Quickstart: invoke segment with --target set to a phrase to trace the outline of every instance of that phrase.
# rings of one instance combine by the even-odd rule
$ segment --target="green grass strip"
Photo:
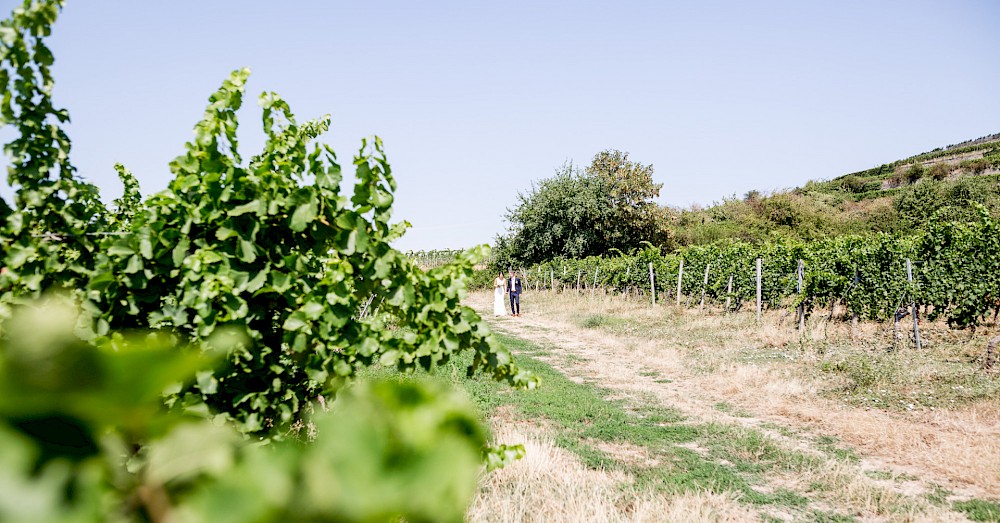
[[[520,367],[532,371],[542,379],[542,387],[531,391],[516,391],[485,378],[464,376],[464,361],[454,362],[438,370],[437,374],[449,375],[471,395],[487,418],[501,407],[510,409],[518,418],[545,422],[554,429],[556,444],[574,453],[589,467],[599,469],[624,470],[634,477],[638,486],[668,493],[694,491],[735,492],[740,500],[753,504],[776,504],[802,508],[809,500],[793,491],[779,489],[769,492],[753,488],[768,471],[798,470],[810,464],[811,457],[781,449],[759,431],[717,424],[689,424],[676,409],[661,406],[658,401],[647,401],[642,405],[627,405],[621,401],[606,399],[610,391],[593,384],[575,382],[536,356],[554,354],[530,342],[501,334],[500,340],[515,354]],[[653,463],[629,463],[619,460],[596,447],[595,442],[635,445],[644,448]]]

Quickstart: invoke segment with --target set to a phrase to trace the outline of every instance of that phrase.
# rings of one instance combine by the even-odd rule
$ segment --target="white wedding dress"
[[[494,314],[497,316],[506,316],[505,299],[505,280],[496,279],[494,282],[495,287],[494,294]]]

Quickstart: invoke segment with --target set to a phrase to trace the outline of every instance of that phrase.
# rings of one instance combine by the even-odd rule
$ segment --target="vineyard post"
[[[629,283],[629,277],[631,268],[630,264],[626,269],[626,273],[624,281],[624,287],[623,291],[627,298],[628,295]]]
[[[554,281],[554,270],[550,268],[550,276],[551,290],[555,292],[556,289]]]
[[[852,336],[856,333],[857,325],[858,327],[859,316],[856,310],[852,307],[850,307],[850,302],[847,303],[852,312],[851,317],[851,324]],[[853,281],[852,288],[858,284],[860,280],[860,275],[858,270],[856,267]]]
[[[911,307],[913,319],[913,327],[915,342],[917,350],[921,350],[922,346],[922,342],[919,331],[918,308],[916,302],[916,298],[915,294],[912,290],[913,281],[911,260],[907,257],[906,262],[906,266],[907,280],[911,288]]]
[[[710,268],[711,264],[706,264],[703,283],[702,291],[701,293],[700,310],[704,310],[705,299]]]
[[[372,293],[367,300],[358,316],[360,320],[361,319],[367,318],[371,304],[373,301],[376,293]]]
[[[757,258],[756,261],[756,319],[758,323],[760,321],[762,305],[762,262],[761,258]]]
[[[732,291],[733,277],[730,273],[727,286],[726,307],[726,315],[728,316],[730,311]]]
[[[580,285],[582,273],[582,270],[578,270],[578,276],[576,285],[576,289],[579,293],[580,289]]]
[[[649,261],[649,276],[651,288],[652,305],[655,305],[656,301],[656,295],[654,277],[653,263]]]
[[[899,335],[898,334],[899,318],[900,320],[899,307],[893,312],[893,329],[892,338],[893,348],[895,349],[898,342]]]
[[[677,284],[676,304],[679,306],[680,305],[682,289],[681,284],[682,286],[682,277],[683,275],[684,261],[682,257],[679,262],[679,268]]]
[[[805,326],[804,323],[804,302],[802,301],[803,285],[804,261],[799,258],[797,268],[797,292],[799,296],[800,303],[797,309],[797,315],[798,321],[797,330],[803,330]]]
[[[598,282],[599,269],[599,265],[595,267],[595,269],[594,284],[591,290],[592,290],[592,296],[593,296],[597,286]]]

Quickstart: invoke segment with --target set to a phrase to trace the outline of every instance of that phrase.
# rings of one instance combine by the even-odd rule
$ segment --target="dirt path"
[[[762,432],[790,449],[812,454],[823,454],[817,439],[831,435],[850,445],[861,457],[853,472],[903,496],[926,496],[943,489],[953,500],[1000,497],[1000,424],[988,419],[973,423],[964,417],[945,414],[905,416],[835,404],[818,396],[815,385],[763,366],[736,365],[707,374],[690,368],[689,347],[678,347],[668,340],[654,340],[611,333],[601,329],[585,328],[565,316],[540,308],[516,318],[486,316],[497,331],[553,349],[547,362],[574,380],[596,383],[628,401],[649,401],[650,397],[679,410],[695,422],[714,422],[751,427]],[[489,296],[475,293],[467,303],[488,315]],[[720,403],[737,406],[741,412],[719,410]],[[892,477],[880,481],[879,474]]]

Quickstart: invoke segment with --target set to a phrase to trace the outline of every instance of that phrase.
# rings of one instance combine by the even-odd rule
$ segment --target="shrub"
[[[848,175],[841,179],[841,186],[843,190],[853,193],[859,193],[864,192],[866,185],[865,181],[857,176],[853,175]]]
[[[904,166],[898,166],[893,175],[890,179],[889,188],[894,188],[912,184],[916,182],[926,174],[924,167],[918,163],[908,167]]]
[[[925,175],[926,171],[922,164],[915,164],[907,169],[905,173],[907,183],[912,184],[916,182],[920,179]]]
[[[955,169],[955,165],[948,163],[942,162],[931,165],[927,172],[934,180],[943,180]]]
[[[984,158],[976,158],[978,159],[966,160],[960,163],[959,166],[963,169],[974,174],[980,174],[982,173],[991,167],[991,162]]]
[[[792,198],[792,197],[786,194],[776,194],[763,201],[762,206],[763,216],[772,223],[780,226],[795,227],[800,221],[800,210]]]
[[[901,218],[912,223],[922,223],[943,205],[942,196],[939,184],[929,184],[925,183],[903,189],[894,199],[893,206]]]

